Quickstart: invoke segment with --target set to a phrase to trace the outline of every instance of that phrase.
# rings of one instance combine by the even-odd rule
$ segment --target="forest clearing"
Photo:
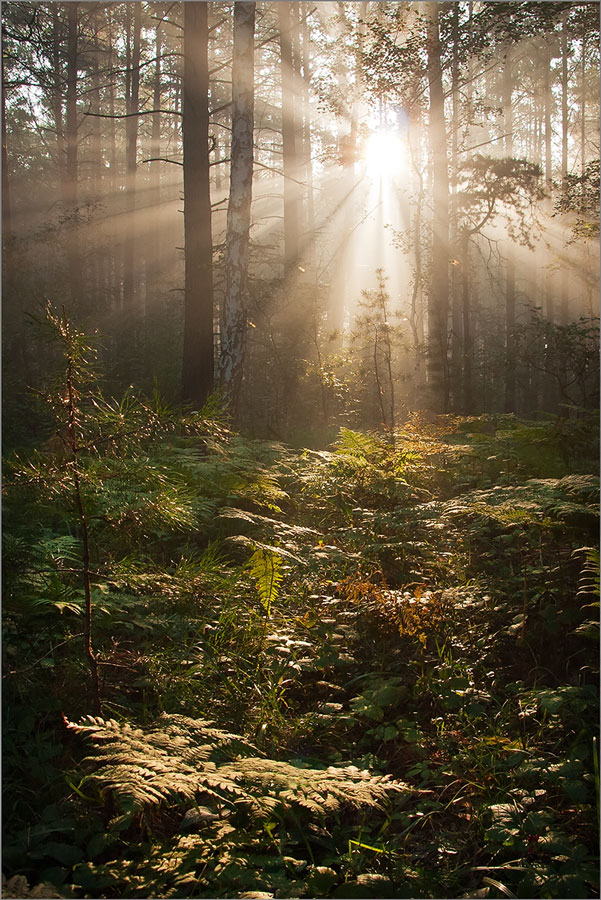
[[[591,2],[25,2],[9,0],[2,7],[3,548],[3,896],[77,898],[593,898],[599,896],[599,4]]]

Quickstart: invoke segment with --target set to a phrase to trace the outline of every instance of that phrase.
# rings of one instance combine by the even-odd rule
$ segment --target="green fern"
[[[262,819],[295,807],[306,811],[310,816],[321,818],[340,809],[344,804],[354,807],[377,807],[393,792],[408,792],[408,787],[385,776],[375,775],[352,766],[342,768],[312,769],[253,755],[257,750],[239,736],[216,728],[208,721],[173,715],[163,715],[155,728],[144,729],[112,720],[89,717],[80,724],[67,723],[72,730],[89,738],[93,745],[93,754],[85,761],[97,768],[84,780],[96,784],[102,792],[111,794],[127,819],[137,812],[183,802],[196,802],[201,795],[212,797],[217,804],[246,809],[251,817]],[[114,824],[124,820],[122,815]]]
[[[584,554],[584,563],[581,571],[578,594],[581,595],[589,595],[600,596],[600,556],[599,549],[591,547],[582,547],[573,552],[573,556]]]
[[[355,431],[342,426],[339,437],[335,445],[338,453],[344,454],[364,460],[382,450],[383,444],[372,434]]]
[[[518,524],[527,525],[534,524],[548,526],[555,522],[577,522],[582,519],[588,521],[598,516],[599,479],[590,475],[575,475],[557,479],[530,479],[524,484],[506,486],[502,485],[487,489],[467,492],[444,503],[441,510],[442,517],[466,516],[494,520],[504,525]]]
[[[594,613],[583,613],[584,616],[591,616],[580,623],[573,633],[593,641],[599,641],[600,628],[599,615],[600,577],[600,558],[599,549],[592,547],[582,547],[573,552],[573,556],[584,554],[584,561],[580,576],[577,597],[585,598],[596,597],[597,599],[591,602],[585,602],[581,607],[581,611],[594,610]]]
[[[279,598],[279,588],[283,575],[281,570],[282,564],[281,557],[275,552],[259,546],[249,560],[250,572],[256,586],[262,606],[267,616],[271,615],[272,604]]]

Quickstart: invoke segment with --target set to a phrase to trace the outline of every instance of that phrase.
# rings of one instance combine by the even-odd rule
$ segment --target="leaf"
[[[268,617],[270,616],[273,603],[277,601],[279,594],[279,586],[282,579],[281,559],[276,553],[259,547],[254,553],[249,561],[251,575],[255,581],[256,587],[263,607]]]
[[[57,860],[64,865],[71,867],[82,860],[84,856],[83,852],[79,847],[59,842],[52,841],[43,845],[45,855],[49,856]]]

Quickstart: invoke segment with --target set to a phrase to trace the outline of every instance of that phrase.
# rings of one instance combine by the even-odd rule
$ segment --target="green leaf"
[[[81,861],[84,856],[83,851],[78,847],[72,845],[51,841],[44,845],[44,851],[46,855],[58,860],[62,864],[70,867]]]
[[[568,796],[570,800],[576,803],[585,803],[589,795],[589,791],[584,781],[566,780],[561,785],[563,791]]]

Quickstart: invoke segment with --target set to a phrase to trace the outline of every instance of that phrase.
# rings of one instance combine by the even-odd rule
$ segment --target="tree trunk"
[[[581,108],[580,113],[581,117],[580,126],[581,160],[581,175],[584,176],[586,165],[586,54],[587,44],[586,40],[587,36],[586,31],[583,31],[582,37],[581,80]]]
[[[552,189],[552,177],[553,173],[552,162],[552,94],[550,76],[550,70],[552,59],[551,49],[548,41],[545,45],[545,52],[543,60],[544,75],[543,80],[543,111],[544,133],[545,180],[547,189],[550,193]],[[546,318],[552,322],[555,318],[555,305],[554,290],[550,271],[547,269],[544,281],[545,310]]]
[[[78,133],[77,110],[78,22],[79,3],[73,2],[67,4],[68,27],[67,36],[67,63],[66,128],[65,132],[66,148],[65,196],[68,213],[73,217],[72,226],[67,249],[71,300],[77,300],[82,298],[80,246],[77,216],[78,192]]]
[[[237,413],[238,401],[243,372],[247,325],[248,291],[248,259],[253,167],[254,84],[254,50],[255,2],[235,2],[234,7],[232,93],[232,137],[229,197],[225,259],[226,287],[221,319],[220,385],[225,400],[233,416]]]
[[[62,31],[58,4],[54,3],[51,8],[52,22],[52,72],[53,88],[51,94],[51,103],[57,142],[57,163],[62,203],[65,210],[67,206],[67,197],[65,171],[66,167],[66,151],[64,129],[63,106],[63,75],[62,71],[60,49],[62,37]]]
[[[456,2],[453,8],[452,30],[453,40],[452,66],[451,70],[452,80],[451,90],[452,94],[452,123],[451,166],[450,215],[451,243],[454,254],[459,252],[459,229],[457,196],[458,180],[459,106],[460,102],[459,81],[459,20],[460,6]],[[453,408],[457,410],[460,404],[461,380],[462,345],[460,278],[459,268],[454,260],[451,270],[451,351],[450,386],[453,399]]]
[[[106,17],[108,41],[108,57],[107,61],[109,76],[107,90],[107,102],[109,118],[106,122],[109,167],[108,184],[109,203],[111,212],[116,211],[118,200],[118,172],[116,126],[115,112],[114,63],[114,39],[112,11],[109,4],[106,10]],[[120,270],[122,263],[122,254],[117,252],[116,247],[109,245],[107,262],[109,295],[113,303],[119,305],[122,301],[122,282]]]
[[[198,407],[202,406],[213,387],[214,358],[213,341],[213,299],[211,209],[209,174],[209,97],[207,4],[198,0],[189,0],[184,5],[184,61],[182,130],[183,134],[185,265],[184,333],[183,342],[182,399]]]
[[[428,2],[428,27],[427,40],[430,118],[429,130],[432,164],[433,215],[432,228],[432,269],[428,308],[428,379],[433,411],[446,412],[448,408],[447,324],[449,301],[448,272],[449,250],[449,181],[447,159],[447,149],[441,64],[441,52],[439,30],[439,11],[437,2]]]
[[[125,119],[126,127],[126,229],[123,250],[124,259],[123,282],[124,303],[129,305],[134,303],[136,296],[135,238],[136,183],[138,118],[134,113],[138,111],[139,103],[141,20],[141,2],[135,2],[127,6],[127,59],[126,82],[126,109],[129,117]],[[132,20],[131,7],[134,11]]]
[[[303,146],[304,179],[306,183],[306,217],[305,226],[306,230],[304,255],[309,271],[313,272],[315,267],[315,221],[313,187],[312,151],[311,136],[311,113],[309,99],[310,71],[309,34],[307,19],[309,12],[309,6],[308,2],[301,2],[302,27],[301,34],[302,39],[301,48],[302,80],[301,90],[302,96],[303,120],[303,128],[302,132]]]
[[[462,244],[461,264],[462,272],[462,319],[463,341],[463,411],[465,415],[470,415],[473,411],[472,359],[472,328],[470,302],[469,253],[469,232],[463,235]]]
[[[294,75],[292,45],[292,32],[289,2],[278,2],[278,12],[280,39],[282,94],[282,121],[283,167],[284,182],[283,186],[284,206],[284,261],[285,271],[289,271],[297,262],[299,254],[299,193],[297,179],[296,127],[294,103]]]
[[[505,385],[504,412],[509,413],[516,411],[516,388],[515,367],[516,363],[515,340],[516,306],[515,261],[513,244],[510,238],[508,242],[507,255],[505,293]],[[503,79],[503,102],[505,141],[505,154],[508,158],[513,156],[513,136],[512,95],[513,85],[512,62],[512,53],[511,48],[506,52]]]
[[[562,141],[561,164],[561,175],[562,187],[564,190],[567,184],[568,166],[568,128],[569,124],[568,103],[568,46],[567,23],[567,11],[562,14],[561,47],[561,82],[562,90],[561,97],[562,119]],[[568,323],[569,314],[568,271],[565,259],[561,264],[560,285],[560,321],[563,325]]]
[[[550,78],[550,69],[552,61],[552,55],[550,45],[546,42],[546,48],[544,66],[544,133],[545,155],[545,178],[548,190],[551,190],[553,173],[552,162],[552,102],[553,102]]]
[[[2,94],[1,145],[2,180],[2,233],[4,245],[4,253],[12,242],[13,232],[12,212],[10,197],[10,187],[8,169],[6,114],[6,96],[4,62],[4,56],[2,53],[1,62]],[[6,262],[6,258],[3,253],[3,262]],[[5,279],[6,277],[7,268],[5,268]]]
[[[149,224],[149,234],[146,246],[146,313],[155,307],[157,297],[157,289],[155,283],[160,270],[160,259],[161,251],[160,240],[162,223],[160,218],[161,188],[160,184],[161,164],[158,160],[161,155],[161,117],[158,111],[161,107],[162,87],[161,59],[162,47],[162,29],[159,21],[156,28],[155,51],[156,55],[153,90],[153,108],[156,112],[152,114],[149,156],[154,161],[149,163],[149,185],[150,207],[152,214],[152,220]]]
[[[94,201],[99,199],[102,189],[103,166],[102,161],[101,139],[100,98],[100,43],[99,39],[100,21],[100,11],[97,7],[92,13],[91,20],[93,30],[91,54],[91,74],[90,111],[95,114],[90,121],[90,193]]]

